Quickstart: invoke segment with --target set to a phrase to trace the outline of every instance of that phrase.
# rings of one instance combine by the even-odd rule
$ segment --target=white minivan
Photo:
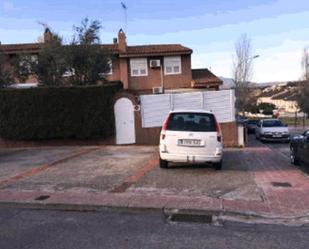
[[[222,166],[223,146],[221,130],[220,126],[216,119],[215,115],[211,112],[203,110],[173,110],[175,111],[170,111],[162,127],[160,138],[159,153],[160,151],[160,168],[168,168],[168,162],[185,163],[213,163],[215,169],[220,170]]]

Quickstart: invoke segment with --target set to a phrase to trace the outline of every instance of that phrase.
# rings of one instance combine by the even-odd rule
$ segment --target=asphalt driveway
[[[116,193],[133,193],[151,195],[156,194],[165,195],[206,196],[218,198],[254,200],[261,201],[263,197],[263,191],[256,184],[252,175],[248,169],[248,165],[240,162],[241,158],[240,149],[226,149],[225,153],[223,171],[215,171],[211,166],[187,165],[174,165],[168,169],[160,169],[158,163],[158,152],[156,146],[106,146],[94,147],[79,146],[75,147],[62,147],[15,149],[0,150],[0,190],[60,192],[91,193],[107,192]]]

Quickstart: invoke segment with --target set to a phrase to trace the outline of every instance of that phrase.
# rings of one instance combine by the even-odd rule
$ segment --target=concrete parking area
[[[31,148],[9,149],[0,149],[0,181],[13,177],[20,174],[26,170],[30,169],[47,164],[65,157],[73,153],[75,153],[81,148],[75,147],[61,147],[57,148],[53,147],[51,148]]]
[[[239,163],[240,158],[238,154],[240,150],[234,149],[226,149],[224,156],[223,170],[217,171],[210,165],[193,165],[171,164],[169,168],[164,170],[156,167],[128,189],[127,192],[135,193],[152,194],[177,195],[194,197],[205,196],[217,198],[254,200],[259,201],[263,200],[263,192],[256,184],[253,177],[246,164]]]
[[[121,193],[125,192],[152,195],[156,194],[165,195],[203,196],[255,200],[261,200],[263,192],[256,185],[245,164],[237,163],[241,159],[237,156],[238,150],[229,149],[225,150],[224,165],[224,171],[215,171],[211,165],[172,165],[170,169],[164,170],[158,167],[157,146],[104,146],[102,147],[79,147],[35,148],[2,151],[0,166],[0,189],[7,190],[42,191],[53,192],[57,191],[84,192],[110,192]],[[145,165],[153,158],[154,163],[145,169]],[[56,164],[49,166],[51,162],[56,162]],[[130,177],[135,179],[131,182]]]
[[[214,210],[215,212],[252,215],[266,217],[283,217],[287,218],[304,217],[309,214],[309,179],[303,168],[296,168],[289,163],[288,150],[289,144],[262,143],[250,135],[247,148],[229,148],[224,150],[223,170],[219,171],[214,170],[212,165],[187,165],[173,164],[167,169],[160,169],[158,163],[158,146],[93,146],[26,148],[0,150],[0,203],[26,203],[47,205],[75,205],[81,208],[85,205],[89,205],[113,207],[140,208],[158,208],[162,210],[166,208],[189,209],[204,211]]]
[[[110,191],[115,187],[122,184],[124,180],[140,168],[156,153],[156,149],[152,147],[130,146],[126,147],[105,146],[101,147],[74,147],[64,148],[60,147],[54,148],[30,148],[20,151],[10,151],[2,152],[3,156],[1,157],[0,168],[1,177],[0,188],[3,189],[33,191],[46,191],[50,192],[59,191],[87,192]]]

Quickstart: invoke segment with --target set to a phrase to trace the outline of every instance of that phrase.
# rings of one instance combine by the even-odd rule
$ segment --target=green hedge
[[[114,96],[122,87],[121,83],[117,82],[103,86],[71,87],[38,88],[24,89],[4,89],[0,91],[0,137],[8,139],[21,140],[71,139],[105,138],[114,134],[114,124],[113,101]]]

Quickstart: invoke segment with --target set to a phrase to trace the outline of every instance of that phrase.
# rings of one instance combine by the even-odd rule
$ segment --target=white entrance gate
[[[132,101],[127,98],[121,98],[116,101],[114,108],[115,119],[116,131],[116,143],[119,144],[133,144],[136,142],[135,135],[134,108]]]
[[[235,95],[234,90],[223,90],[219,91],[205,91],[184,93],[170,94],[140,95],[141,103],[142,127],[144,128],[161,127],[167,115],[170,110],[185,109],[202,109],[206,110],[211,111],[215,114],[217,118],[220,123],[224,123],[235,122]]]

